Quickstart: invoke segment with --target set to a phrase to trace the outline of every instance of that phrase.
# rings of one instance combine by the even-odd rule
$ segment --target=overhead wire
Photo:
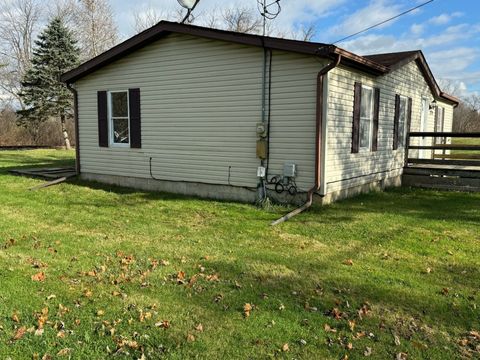
[[[374,28],[377,27],[394,20],[400,17],[412,12],[429,4],[433,2],[435,0],[430,0],[425,2],[407,10],[397,15],[378,23],[374,25],[368,27],[353,34],[349,35],[334,42],[331,44],[336,44],[342,42]]]

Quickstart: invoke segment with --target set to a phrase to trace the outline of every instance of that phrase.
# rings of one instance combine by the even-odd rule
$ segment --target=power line
[[[433,2],[435,0],[430,0],[417,6],[403,12],[395,16],[362,30],[334,42],[333,41],[333,45],[346,40],[356,36],[362,33],[389,22],[409,13],[422,7],[427,5],[428,4]]]

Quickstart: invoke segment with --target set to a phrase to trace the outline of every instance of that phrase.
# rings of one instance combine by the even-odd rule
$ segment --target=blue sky
[[[366,54],[417,49],[423,50],[432,69],[438,79],[448,79],[455,82],[463,93],[480,93],[480,15],[480,0],[434,0],[433,2],[418,10],[387,24],[339,44],[339,46],[360,54]],[[275,21],[275,27],[284,32],[290,32],[304,25],[315,24],[317,29],[314,41],[331,43],[343,37],[393,16],[426,1],[421,0],[281,0],[283,11]],[[112,3],[121,33],[125,37],[133,35],[133,13],[142,11],[149,8],[155,8],[158,13],[166,14],[178,7],[176,0],[136,0],[133,6],[131,0],[113,0]],[[256,0],[200,0],[196,13],[205,14],[223,8],[235,6],[256,6]]]

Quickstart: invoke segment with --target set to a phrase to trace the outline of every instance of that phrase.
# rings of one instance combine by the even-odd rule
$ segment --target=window
[[[399,109],[398,130],[398,147],[402,149],[405,145],[406,139],[406,129],[407,117],[408,105],[407,107],[408,100],[406,97],[400,96]]]
[[[373,106],[373,88],[362,86],[361,95],[360,121],[360,140],[359,144],[361,149],[370,150],[372,138],[373,118],[374,111]]]
[[[129,125],[130,121],[129,114],[129,95],[128,91],[121,91],[117,92],[109,92],[109,130],[110,144],[117,146],[129,146],[130,142],[130,130]]]
[[[443,132],[444,130],[444,108],[439,106],[436,108],[435,121],[435,132]],[[435,139],[435,144],[446,144],[446,138],[442,137],[440,137]]]

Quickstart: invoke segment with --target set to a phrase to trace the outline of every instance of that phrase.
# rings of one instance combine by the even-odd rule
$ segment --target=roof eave
[[[375,62],[332,45],[274,38],[248,34],[243,34],[169,22],[163,21],[141,33],[140,33],[61,76],[61,81],[68,83],[72,83],[106,65],[132,52],[153,42],[170,33],[177,33],[208,38],[259,47],[265,47],[276,50],[280,50],[325,57],[329,58],[336,54],[342,55],[343,63],[346,65],[374,75],[380,75],[385,73],[388,68]]]

